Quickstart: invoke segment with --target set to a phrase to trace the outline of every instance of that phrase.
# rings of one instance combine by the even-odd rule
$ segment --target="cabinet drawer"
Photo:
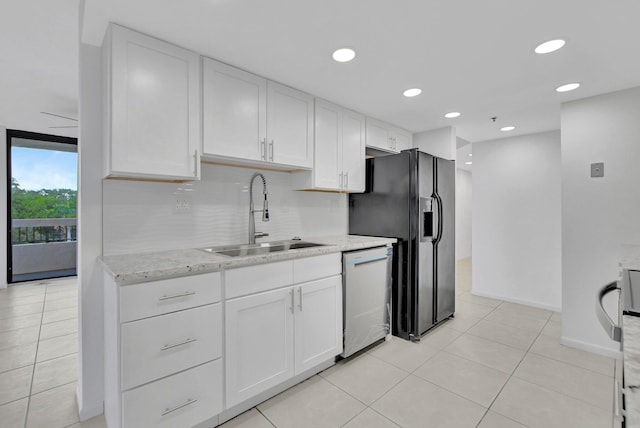
[[[293,283],[293,260],[283,261],[227,270],[225,273],[225,295],[227,299],[269,290],[289,285]]]
[[[123,393],[123,427],[139,428],[188,427],[194,426],[222,412],[222,365],[221,360],[214,361],[127,392]]]
[[[341,259],[342,255],[340,252],[323,255],[293,260],[294,266],[293,270],[294,282],[295,284],[340,274],[342,273],[342,263]]]
[[[134,387],[214,359],[221,356],[221,303],[210,305],[128,323],[121,325],[122,373],[122,389],[126,390]]]
[[[194,307],[212,303],[220,301],[220,290],[221,286],[220,273],[216,272],[208,274],[188,276],[120,287],[120,322],[126,322]]]

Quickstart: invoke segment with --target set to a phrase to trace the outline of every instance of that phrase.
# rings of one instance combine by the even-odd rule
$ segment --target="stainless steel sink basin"
[[[288,241],[279,241],[256,244],[248,244],[232,246],[227,246],[204,248],[200,250],[208,252],[232,257],[258,255],[291,250],[322,246],[326,244],[321,244],[296,240],[292,240]]]

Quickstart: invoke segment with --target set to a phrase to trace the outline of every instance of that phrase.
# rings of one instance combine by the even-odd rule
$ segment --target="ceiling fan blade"
[[[39,113],[62,118],[78,122],[78,119],[62,115],[42,111]]]

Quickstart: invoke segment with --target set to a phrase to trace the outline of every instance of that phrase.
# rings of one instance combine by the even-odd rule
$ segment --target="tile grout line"
[[[48,283],[42,283],[45,287],[41,318],[38,333],[38,338],[34,358],[33,367],[30,385],[29,389],[29,393],[26,410],[24,424],[24,428],[27,428],[28,418],[30,408],[32,391],[33,389],[33,384],[35,376],[35,372],[39,347],[40,343],[40,336],[42,328],[42,323],[44,316],[44,310],[46,303],[46,298],[48,287]]]
[[[492,410],[492,406],[496,403],[495,402],[514,375],[517,370],[530,351],[530,350],[538,339],[551,318],[551,314],[545,323],[545,324],[527,349],[523,356],[518,363],[509,376],[507,380],[500,389],[488,407],[485,413],[478,424],[479,425],[486,416],[490,410],[501,415],[502,416],[512,420],[511,418],[493,410]],[[524,425],[522,422],[513,420],[516,422]]]

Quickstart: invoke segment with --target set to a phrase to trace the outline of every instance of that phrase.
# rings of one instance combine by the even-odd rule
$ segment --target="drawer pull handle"
[[[192,404],[196,403],[199,400],[195,399],[189,399],[183,403],[172,408],[166,408],[162,414],[161,415],[161,416],[165,416],[173,412]]]
[[[188,345],[186,344],[192,343],[197,341],[197,339],[193,339],[189,338],[184,341],[176,344],[170,345],[166,345],[161,348],[160,351],[164,351],[181,346]]]
[[[185,292],[180,294],[172,295],[168,295],[170,296],[165,295],[159,298],[159,301],[169,300],[172,299],[184,297],[194,295],[197,293],[192,291],[187,291]]]

